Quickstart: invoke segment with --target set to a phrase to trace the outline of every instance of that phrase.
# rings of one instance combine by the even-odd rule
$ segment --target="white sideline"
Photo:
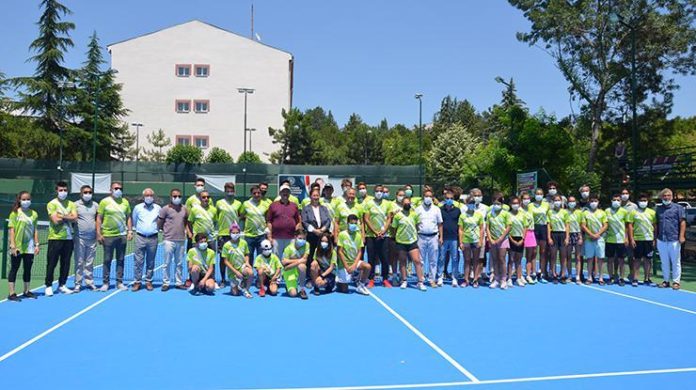
[[[43,332],[3,355],[0,358],[0,363],[26,348],[46,336],[65,325],[91,310],[97,306],[123,291],[117,288],[115,291],[95,302]],[[163,266],[161,265],[155,269],[155,271]],[[128,286],[132,285],[134,282],[130,282]]]
[[[41,285],[39,286],[34,288],[29,291],[33,292],[38,291],[45,288],[45,285]],[[71,275],[70,274],[68,279],[73,279],[74,281],[75,273]],[[8,301],[8,298],[3,298],[5,299],[0,300],[0,304],[1,303]],[[94,269],[96,269],[103,266],[103,263],[99,265],[94,267]],[[25,293],[23,292],[19,294],[18,295],[17,293],[18,297],[22,297]],[[52,284],[52,286],[58,283],[56,279]],[[19,282],[22,283],[24,282]]]
[[[369,295],[401,322],[417,336],[448,362],[473,382],[478,384],[479,380],[472,373],[467,370],[454,359],[428,338],[404,318],[373,293],[371,291]]]
[[[599,373],[566,375],[502,379],[472,381],[411,384],[359,386],[316,387],[302,388],[251,388],[242,390],[378,390],[401,389],[409,389],[443,387],[474,386],[482,385],[533,382],[552,381],[580,379],[614,377],[644,375],[658,374],[681,373],[696,372],[696,367],[690,367],[688,368],[662,369]]]
[[[694,311],[675,306],[670,305],[638,297],[626,294],[621,293],[606,289],[603,289],[598,287],[581,284],[582,287],[602,292],[619,296],[626,298],[635,300],[675,310],[683,312],[694,315],[696,315],[696,311]]]

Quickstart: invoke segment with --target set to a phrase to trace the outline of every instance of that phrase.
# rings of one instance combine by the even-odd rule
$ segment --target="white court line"
[[[37,287],[30,290],[32,292],[38,291],[42,289],[45,289],[45,285],[41,285]],[[70,275],[69,274],[69,279],[73,279],[74,280],[75,275],[74,273]],[[0,303],[2,303],[9,300],[7,299],[9,298],[5,298],[1,300],[0,299]],[[103,266],[103,263],[99,265],[94,267],[94,269],[96,269]],[[17,293],[18,297],[22,297],[24,294],[24,292],[20,293],[22,294],[18,294]],[[58,281],[57,280],[52,283],[52,286],[58,283]]]
[[[476,384],[480,380],[471,373],[467,370],[449,355],[416,328],[399,314],[378,297],[374,293],[370,292],[370,296],[374,299],[401,322],[421,339],[459,371]]]
[[[243,390],[378,390],[401,389],[431,388],[436,387],[448,387],[471,386],[497,384],[535,382],[597,378],[631,376],[658,374],[681,373],[696,372],[696,367],[690,367],[688,368],[664,369],[599,373],[549,376],[504,379],[472,381],[413,384],[385,385],[358,386],[325,387],[295,388],[252,388]]]
[[[691,314],[696,315],[696,311],[694,311],[675,306],[670,305],[630,295],[617,292],[610,290],[592,286],[581,284],[582,287],[594,290],[627,298],[659,306]]]
[[[116,295],[125,290],[121,290],[117,288],[115,291],[83,309],[69,317],[43,332],[5,354],[0,357],[0,363],[26,348],[58,329],[84,314]],[[154,270],[155,271],[163,266],[162,264]],[[128,286],[132,285],[134,282],[130,282]]]

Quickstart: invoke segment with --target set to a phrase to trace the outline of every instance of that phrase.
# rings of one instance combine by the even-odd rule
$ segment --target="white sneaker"
[[[72,291],[74,292],[72,293],[79,293],[81,290],[81,286],[78,285],[74,287]]]
[[[526,282],[529,284],[533,284],[533,280],[531,276],[529,275],[527,275],[526,278]]]
[[[419,290],[424,292],[427,291],[427,288],[423,282],[419,282],[418,284],[418,288]]]
[[[489,286],[489,288],[494,289],[499,287],[501,285],[497,282],[499,281],[493,281]]]
[[[507,279],[507,286],[509,287],[513,287],[513,284],[512,279],[508,278],[510,279]]]
[[[508,283],[505,282],[507,281],[503,281],[501,284],[500,289],[505,290],[509,289],[508,288]]]
[[[58,290],[62,293],[68,295],[73,293],[73,291],[68,288],[66,287],[68,286],[62,285],[64,286],[59,286]]]
[[[451,285],[453,285],[451,286],[455,288],[459,287],[459,285],[457,281],[457,279],[453,279]]]
[[[220,285],[216,282],[215,285],[215,290],[217,290],[221,289]]]
[[[194,290],[195,288],[195,284],[192,283],[187,289],[188,292],[190,292]]]
[[[437,283],[438,287],[442,287],[444,283],[443,278],[441,275],[437,280]]]
[[[53,290],[51,286],[45,288],[45,296],[50,297],[54,295]]]
[[[402,289],[406,289],[408,286],[407,280],[406,282],[405,280],[401,282],[400,287]]]
[[[101,287],[100,286],[99,291],[104,292],[108,291],[109,289],[109,284],[107,283],[103,283]]]
[[[525,287],[526,284],[524,278],[518,278],[517,281],[517,285],[520,287]]]
[[[123,291],[128,290],[128,289],[123,283],[119,283],[117,286],[117,289]]]
[[[356,288],[356,292],[363,295],[369,295],[369,293],[367,289],[363,283],[358,283]]]

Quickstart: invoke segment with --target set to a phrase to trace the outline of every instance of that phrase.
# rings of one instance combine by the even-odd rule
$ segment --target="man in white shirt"
[[[431,287],[443,286],[442,270],[442,266],[439,262],[438,249],[442,244],[443,230],[443,221],[440,208],[433,205],[433,195],[431,190],[425,190],[422,204],[415,209],[419,220],[417,227],[418,235],[418,244],[423,264],[429,264],[429,277]]]

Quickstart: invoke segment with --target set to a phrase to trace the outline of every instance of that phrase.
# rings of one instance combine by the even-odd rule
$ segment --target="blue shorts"
[[[595,257],[599,259],[605,258],[605,243],[603,237],[598,240],[585,239],[584,244],[584,257],[589,260]]]

